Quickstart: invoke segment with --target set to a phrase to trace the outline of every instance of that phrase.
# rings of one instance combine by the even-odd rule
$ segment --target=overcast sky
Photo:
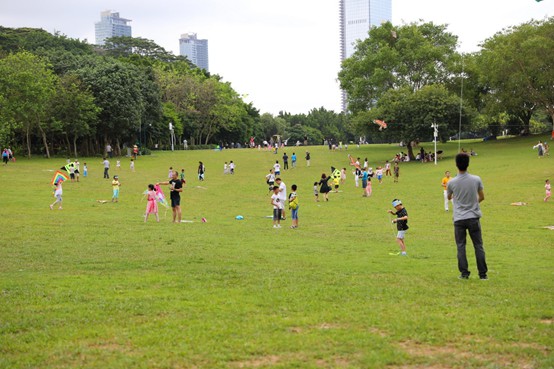
[[[219,75],[262,112],[276,114],[281,110],[293,113],[307,113],[313,108],[325,107],[330,110],[340,111],[340,94],[336,78],[340,67],[339,50],[339,0],[169,0],[147,1],[125,0],[0,0],[0,25],[7,27],[30,27],[41,28],[51,32],[58,31],[72,38],[85,39],[94,44],[94,23],[100,21],[100,11],[107,10],[119,12],[121,17],[131,19],[133,37],[149,38],[175,54],[179,53],[179,38],[182,33],[193,32],[209,40],[209,56],[210,72]],[[506,27],[554,15],[554,0],[544,0],[538,3],[534,0],[393,0],[393,24],[397,25],[421,20],[450,25],[448,30],[459,37],[460,50],[477,52],[479,43]]]

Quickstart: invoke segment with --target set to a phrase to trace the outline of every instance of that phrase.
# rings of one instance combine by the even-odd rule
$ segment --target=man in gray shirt
[[[447,195],[449,200],[454,199],[453,204],[453,216],[455,235],[455,239],[457,246],[458,267],[461,274],[459,278],[464,279],[468,279],[470,274],[466,253],[466,231],[469,232],[475,251],[475,255],[480,279],[484,280],[488,279],[487,274],[488,269],[487,267],[481,232],[480,219],[482,215],[479,203],[484,200],[483,184],[480,177],[467,173],[467,169],[469,165],[470,156],[464,153],[459,153],[456,157],[456,165],[458,169],[458,175],[447,183]]]
[[[102,178],[109,179],[110,179],[109,175],[109,171],[110,165],[109,161],[104,157],[102,163],[104,167],[104,177]]]

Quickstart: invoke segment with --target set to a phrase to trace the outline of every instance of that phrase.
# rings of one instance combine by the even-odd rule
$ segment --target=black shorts
[[[74,173],[70,173],[70,177],[71,179],[75,179],[75,174]]]
[[[171,198],[171,207],[174,208],[178,206],[180,206],[180,197],[178,198]]]
[[[282,216],[282,209],[273,209],[273,221],[280,220]]]

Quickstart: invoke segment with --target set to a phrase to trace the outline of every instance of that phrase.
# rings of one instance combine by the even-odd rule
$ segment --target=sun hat
[[[392,202],[392,206],[395,207],[399,205],[403,205],[402,204],[401,200],[397,199],[394,199]]]

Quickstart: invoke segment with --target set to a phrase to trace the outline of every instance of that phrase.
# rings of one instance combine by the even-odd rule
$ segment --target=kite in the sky
[[[69,177],[65,174],[59,171],[56,171],[51,181],[52,186],[53,185],[55,185],[60,181],[65,181],[69,179]]]
[[[353,166],[357,167],[356,168],[361,170],[361,168],[359,164],[360,163],[357,163],[353,157],[349,154],[348,157],[350,161],[350,165]]]
[[[381,131],[382,130],[387,128],[387,123],[382,120],[379,120],[377,119],[372,122],[380,126],[379,130]]]

